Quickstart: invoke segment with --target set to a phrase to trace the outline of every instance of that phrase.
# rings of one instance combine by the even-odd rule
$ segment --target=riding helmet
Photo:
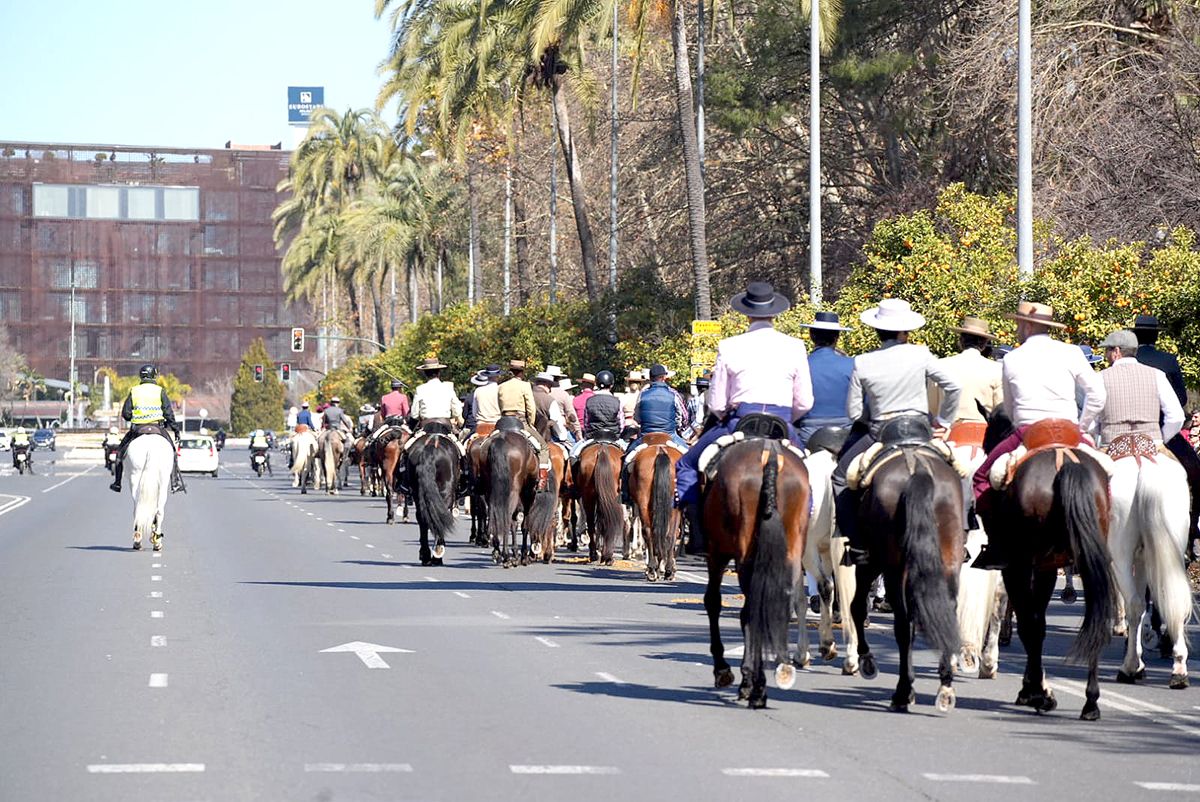
[[[394,379],[391,383],[391,389],[398,390],[402,388],[402,382]]]
[[[144,381],[152,381],[156,379],[158,374],[156,368],[150,364],[146,364],[141,367],[139,371],[139,378]]]
[[[607,370],[602,370],[596,376],[596,384],[598,388],[605,389],[610,389],[613,385],[615,381],[613,373]]]

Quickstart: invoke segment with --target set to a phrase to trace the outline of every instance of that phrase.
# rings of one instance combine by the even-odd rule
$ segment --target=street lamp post
[[[70,271],[71,292],[70,297],[70,331],[69,354],[69,375],[68,379],[70,400],[67,411],[67,429],[74,428],[75,422],[76,385],[77,381],[76,372],[76,285],[74,259],[72,259]]]
[[[1018,51],[1018,191],[1017,195],[1018,257],[1019,274],[1024,279],[1031,278],[1033,271],[1032,215],[1031,57],[1031,0],[1019,0]]]

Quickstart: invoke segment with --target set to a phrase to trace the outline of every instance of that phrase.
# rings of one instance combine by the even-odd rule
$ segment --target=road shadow
[[[350,581],[246,581],[239,584],[268,586],[347,589],[385,591],[432,591],[460,591],[572,592],[627,593],[631,592],[652,593],[674,592],[672,588],[655,587],[633,588],[615,585],[592,585],[582,588],[577,586],[546,582],[491,582],[457,581],[451,579],[432,583],[425,581],[372,582]],[[411,563],[386,563],[390,565],[419,565],[419,560]]]
[[[101,545],[90,545],[86,546],[68,546],[64,548],[75,550],[96,551],[127,552],[132,553],[136,551],[129,546]]]
[[[398,561],[383,561],[361,560],[343,560],[339,563],[346,564],[350,564],[368,566],[399,567],[409,565],[409,563]]]
[[[667,688],[627,683],[597,682],[585,682],[556,684],[551,687],[578,693],[619,698],[724,708],[736,706],[734,696],[724,697],[712,689],[691,687]]]

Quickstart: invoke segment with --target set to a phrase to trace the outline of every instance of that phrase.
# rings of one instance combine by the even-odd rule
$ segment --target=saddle
[[[1011,484],[1019,467],[1034,455],[1051,451],[1055,454],[1056,470],[1061,470],[1064,461],[1079,462],[1076,452],[1084,453],[1096,461],[1110,478],[1114,467],[1112,458],[1084,442],[1079,426],[1072,421],[1063,419],[1047,419],[1030,425],[1022,437],[1022,444],[1011,452],[1002,455],[993,463],[988,476],[990,485],[997,490],[1003,490]]]
[[[735,433],[741,433],[747,438],[761,438],[779,440],[788,440],[789,432],[786,422],[777,416],[767,413],[751,413],[739,418]]]
[[[665,446],[674,450],[681,454],[686,453],[687,449],[681,446],[664,433],[652,433],[646,435],[639,444],[626,454],[624,458],[624,465],[630,465],[635,460],[636,456],[649,447]]]
[[[733,433],[720,436],[706,447],[701,454],[697,464],[698,471],[706,482],[711,482],[716,475],[721,458],[727,448],[735,443],[750,440],[760,439],[777,441],[782,447],[790,451],[802,460],[807,458],[807,452],[795,446],[789,439],[787,424],[779,417],[766,413],[751,413],[739,419],[738,424]]]
[[[1114,461],[1125,458],[1135,458],[1140,469],[1142,459],[1148,459],[1152,462],[1157,462],[1157,458],[1161,455],[1177,461],[1176,457],[1161,443],[1148,435],[1140,433],[1130,433],[1117,436],[1105,449],[1108,457]]]
[[[460,453],[460,457],[466,457],[466,446],[456,438],[449,431],[440,431],[444,428],[448,429],[450,427],[434,426],[429,429],[421,428],[401,447],[407,455],[416,444],[430,437],[442,437],[453,443]]]
[[[811,435],[805,445],[810,453],[822,450],[826,451],[836,456],[840,454],[850,433],[849,429],[845,427],[822,427]]]
[[[522,419],[512,415],[505,415],[500,417],[494,426],[493,431],[523,431],[524,428]]]
[[[960,421],[952,425],[947,436],[947,441],[957,446],[970,446],[974,448],[982,448],[987,428],[987,424],[983,422],[969,421]]]
[[[967,468],[958,461],[950,445],[944,441],[933,438],[932,428],[927,417],[922,415],[906,415],[887,421],[879,431],[879,440],[853,459],[847,469],[847,486],[853,490],[861,490],[870,486],[875,476],[882,467],[898,458],[904,459],[910,473],[915,471],[918,458],[933,457],[945,462],[961,477],[967,476]]]

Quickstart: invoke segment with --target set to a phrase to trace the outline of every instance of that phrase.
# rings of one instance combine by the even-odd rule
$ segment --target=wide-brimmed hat
[[[836,331],[851,331],[851,329],[840,325],[839,317],[836,312],[821,311],[817,311],[813,323],[808,323],[800,324],[801,327],[812,329]]]
[[[862,323],[878,330],[899,332],[916,330],[925,325],[926,320],[922,315],[912,310],[911,305],[907,301],[896,298],[885,298],[876,306],[862,313],[859,318]]]
[[[557,379],[554,375],[547,371],[543,371],[535,375],[533,381],[536,383],[545,383],[552,386],[556,383]]]
[[[525,360],[518,359],[514,359],[509,361],[509,370],[525,370],[526,366]]]
[[[340,403],[340,399],[338,396],[334,396],[330,398],[329,403],[332,404],[336,404]]]
[[[301,408],[309,408],[311,404],[307,401],[303,401],[301,406],[303,407]]]
[[[423,360],[417,367],[418,370],[423,371],[442,369],[444,369],[448,367],[436,357],[431,357]]]
[[[496,376],[501,372],[501,368],[499,364],[490,364],[481,372],[489,376]]]
[[[470,377],[470,383],[476,386],[483,386],[489,384],[489,377],[485,371],[480,371]]]
[[[1053,307],[1040,303],[1025,301],[1019,301],[1017,312],[1006,314],[1007,319],[1021,320],[1054,328],[1066,328],[1065,324],[1054,321],[1054,312]]]
[[[626,384],[636,383],[640,384],[646,382],[646,376],[642,370],[631,370],[626,379]]]
[[[660,364],[654,364],[649,371],[649,379],[653,381],[660,378],[670,378],[675,374],[664,365]]]
[[[1095,353],[1089,345],[1083,344],[1079,344],[1078,346],[1089,364],[1097,364],[1103,360],[1103,357],[1099,354]]]
[[[1135,352],[1139,345],[1135,334],[1130,329],[1120,329],[1114,331],[1105,337],[1103,341],[1099,343],[1098,348],[1116,347],[1121,349],[1123,353]]]
[[[791,302],[785,297],[775,292],[773,286],[767,282],[750,282],[745,292],[739,293],[731,299],[730,305],[733,310],[751,317],[775,317],[790,308]]]
[[[571,390],[579,387],[568,377],[561,377],[558,381],[558,388],[564,390]]]
[[[559,366],[551,364],[546,366],[545,372],[549,373],[558,379],[567,378],[567,375]]]
[[[950,330],[954,332],[968,334],[985,338],[991,340],[998,338],[990,333],[990,326],[988,321],[976,317],[966,316],[959,327],[950,327]]]
[[[1158,318],[1154,315],[1137,315],[1131,329],[1135,331],[1139,330],[1150,331],[1162,331]]]
[[[594,385],[596,384],[596,377],[593,373],[584,373],[582,375],[580,381],[582,383],[588,383]]]

